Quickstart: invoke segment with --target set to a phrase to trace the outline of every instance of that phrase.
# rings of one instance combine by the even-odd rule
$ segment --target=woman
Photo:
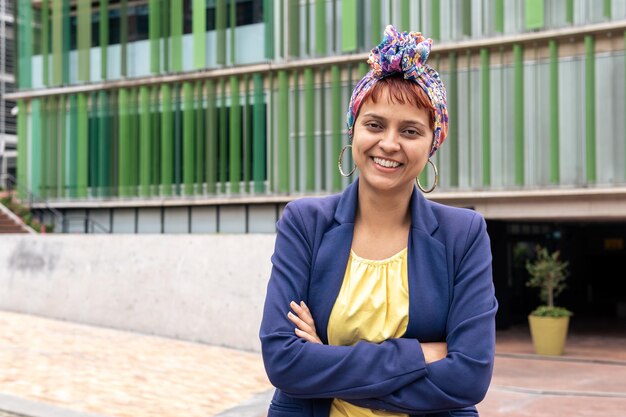
[[[399,33],[388,25],[383,42],[372,50],[368,61],[373,69],[360,81],[353,92],[348,113],[348,126],[352,155],[360,177],[340,194],[323,198],[303,198],[288,204],[277,226],[277,236],[260,333],[263,358],[270,381],[277,388],[267,417],[310,416],[320,417],[403,416],[478,416],[475,405],[483,399],[491,379],[495,344],[495,315],[497,308],[492,282],[490,243],[483,217],[475,211],[445,206],[429,201],[417,189],[427,192],[416,179],[432,156],[446,137],[448,121],[445,89],[436,71],[426,64],[432,41],[414,32]],[[342,162],[345,147],[340,154],[339,169],[346,176]]]

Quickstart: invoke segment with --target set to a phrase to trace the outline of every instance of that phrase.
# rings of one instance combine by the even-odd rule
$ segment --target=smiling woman
[[[483,399],[491,379],[494,358],[496,301],[492,281],[490,242],[483,217],[474,211],[441,205],[426,199],[417,178],[430,159],[446,138],[448,123],[445,89],[436,71],[426,64],[432,42],[416,32],[398,32],[388,25],[382,43],[372,50],[368,61],[372,68],[353,90],[347,120],[350,144],[340,152],[339,171],[346,176],[341,164],[345,151],[350,148],[360,177],[339,195],[321,198],[304,198],[288,203],[279,224],[260,333],[264,363],[271,382],[277,387],[267,417],[354,417],[427,415],[432,416],[479,416],[475,406]]]

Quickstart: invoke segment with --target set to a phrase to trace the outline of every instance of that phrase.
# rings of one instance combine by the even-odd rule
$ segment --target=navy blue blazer
[[[490,243],[483,217],[476,211],[446,206],[430,201],[414,188],[410,205],[412,222],[408,245],[409,321],[405,336],[380,343],[360,342],[352,346],[329,346],[327,339],[328,320],[342,283],[351,249],[358,193],[358,179],[340,194],[321,198],[303,198],[289,203],[277,225],[277,235],[260,331],[262,358],[270,381],[277,388],[269,408],[268,417],[328,417],[332,398],[340,398],[364,407],[406,413],[413,416],[478,416],[475,405],[483,399],[491,380],[495,346],[495,316],[498,305],[494,294]],[[291,300],[306,302],[314,318],[318,335],[325,344],[313,344],[297,337],[287,315]],[[420,342],[447,341],[448,355],[442,360],[426,365]]]

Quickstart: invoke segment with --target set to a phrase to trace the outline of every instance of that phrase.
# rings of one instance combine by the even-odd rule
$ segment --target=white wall
[[[218,235],[51,235],[3,235],[0,239],[0,309],[84,323],[254,351],[260,351],[258,333],[267,282],[271,268],[270,258],[273,251],[275,234]]]

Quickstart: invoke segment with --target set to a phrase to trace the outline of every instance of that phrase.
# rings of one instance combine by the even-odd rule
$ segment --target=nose
[[[387,153],[392,153],[398,151],[400,147],[398,140],[397,133],[391,130],[387,130],[383,135],[379,142],[379,145],[382,150]]]

